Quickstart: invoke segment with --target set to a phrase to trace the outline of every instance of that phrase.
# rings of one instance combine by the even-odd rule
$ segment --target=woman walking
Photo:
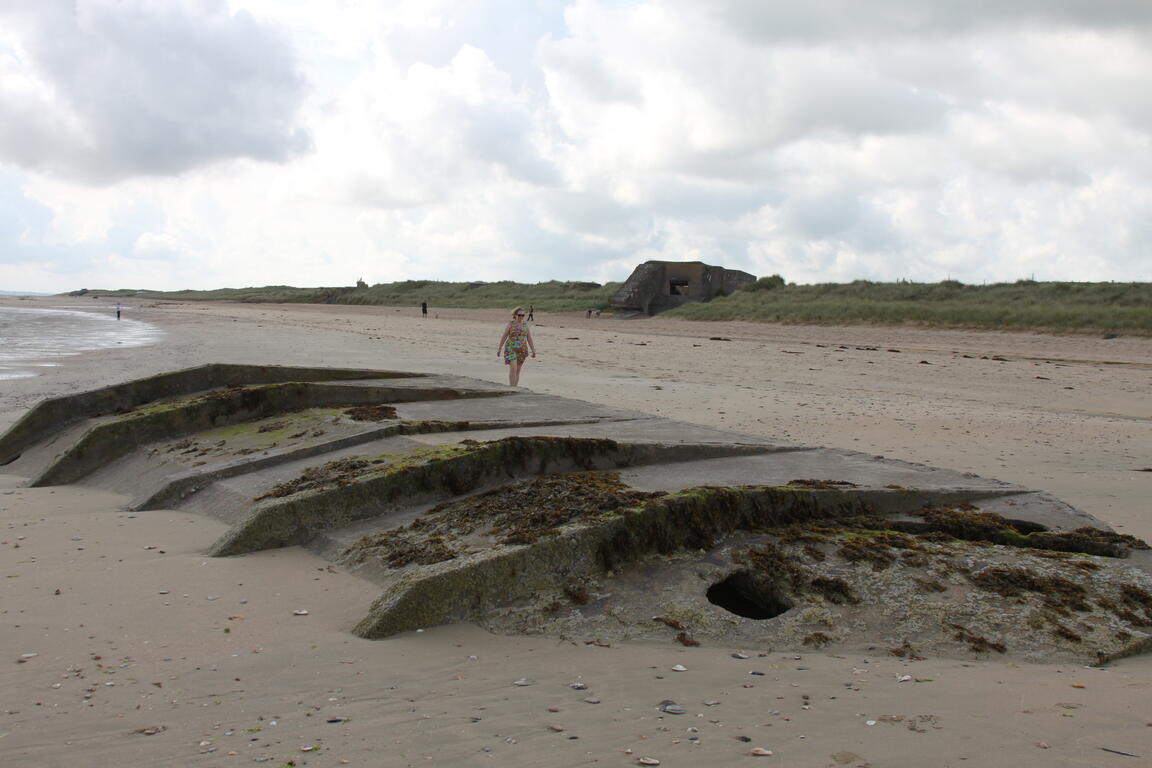
[[[499,342],[497,352],[498,357],[503,350],[505,364],[509,366],[509,385],[518,386],[521,368],[530,353],[532,358],[536,356],[533,339],[529,328],[525,320],[525,312],[522,307],[518,307],[513,310],[513,319],[506,327]]]

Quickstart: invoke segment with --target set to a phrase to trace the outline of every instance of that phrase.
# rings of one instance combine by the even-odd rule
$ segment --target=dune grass
[[[801,324],[854,325],[860,324],[1117,333],[1152,336],[1152,283],[1094,283],[1021,281],[988,285],[967,285],[953,280],[936,283],[886,283],[863,281],[806,285],[787,284],[777,274],[710,302],[686,305],[663,314],[693,320],[733,320]],[[304,288],[277,286],[202,291],[96,290],[77,291],[72,294],[188,301],[219,300],[260,303],[310,303],[411,306],[427,301],[432,311],[438,308],[507,308],[533,305],[537,311],[579,311],[605,308],[620,283],[567,282],[557,281],[529,284],[510,282],[457,282],[416,280],[367,286]]]
[[[844,284],[785,285],[763,277],[758,283],[705,304],[690,304],[665,314],[693,320],[736,320],[804,324],[851,325],[855,324],[904,325],[991,329],[1024,329],[1152,335],[1152,283],[1089,283],[1024,281],[980,286],[951,281],[936,283],[879,283],[860,281]]]
[[[368,286],[304,288],[284,286],[207,290],[162,291],[122,289],[76,291],[72,295],[91,295],[187,301],[229,301],[255,303],[314,303],[393,306],[417,306],[426,300],[431,308],[511,308],[518,305],[533,306],[540,311],[577,311],[606,308],[611,295],[620,287],[619,283],[570,282],[556,281],[528,284],[509,281],[491,282],[454,282],[423,280],[413,280]]]

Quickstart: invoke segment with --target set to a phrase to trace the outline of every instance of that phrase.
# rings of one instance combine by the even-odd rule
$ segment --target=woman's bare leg
[[[522,363],[519,361],[513,360],[509,365],[509,380],[510,386],[518,386],[520,371]]]

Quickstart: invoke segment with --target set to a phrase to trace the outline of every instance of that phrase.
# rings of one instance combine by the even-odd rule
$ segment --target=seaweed
[[[854,536],[843,541],[842,545],[835,552],[849,562],[857,563],[866,562],[870,564],[874,570],[883,570],[895,563],[896,557],[884,539],[877,537]]]
[[[837,490],[845,488],[856,488],[860,486],[855,483],[847,481],[830,480],[808,479],[793,479],[787,483],[788,486],[816,490]]]
[[[1017,597],[1029,592],[1039,595],[1044,604],[1061,615],[1068,615],[1069,611],[1088,612],[1093,609],[1086,600],[1088,591],[1081,585],[1058,576],[1041,576],[1025,569],[993,566],[969,576],[969,580],[978,587],[1006,597]]]
[[[396,408],[389,405],[362,405],[350,408],[344,411],[344,415],[355,421],[363,421],[376,422],[398,418]]]
[[[617,472],[565,473],[545,475],[506,485],[462,499],[437,505],[407,525],[396,530],[364,537],[345,550],[344,556],[356,562],[377,556],[393,568],[422,561],[408,551],[424,542],[433,547],[429,562],[438,562],[457,556],[458,551],[446,541],[458,541],[469,536],[489,536],[504,545],[530,544],[545,536],[554,535],[560,527],[577,520],[599,516],[664,494],[658,492],[636,491],[621,482]],[[585,604],[589,598],[586,587],[576,583],[565,588],[565,593],[574,604]]]
[[[827,577],[817,577],[810,580],[809,586],[829,602],[837,605],[848,604],[860,604],[860,599],[846,582],[840,579]]]
[[[1001,642],[993,641],[972,632],[967,628],[959,624],[950,622],[945,625],[957,631],[952,638],[958,641],[967,643],[971,651],[979,653],[992,651],[1003,654],[1007,649],[1006,645]]]
[[[820,631],[814,631],[803,638],[801,641],[803,645],[819,649],[832,642],[832,638]]]

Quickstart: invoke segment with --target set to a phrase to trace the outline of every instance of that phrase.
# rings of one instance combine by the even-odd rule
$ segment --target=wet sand
[[[217,521],[177,512],[125,512],[123,497],[79,488],[22,489],[20,478],[0,475],[0,563],[6,579],[0,645],[8,653],[0,727],[0,755],[26,765],[285,765],[632,765],[647,755],[667,766],[760,764],[790,766],[1131,766],[1152,758],[1152,656],[1123,660],[1103,669],[976,659],[902,660],[879,647],[870,656],[635,644],[613,646],[494,636],[470,626],[437,628],[373,643],[347,632],[377,590],[297,547],[240,558],[208,559],[201,553],[225,528]],[[653,320],[621,321],[539,313],[533,332],[541,355],[526,366],[522,384],[536,390],[804,444],[840,447],[954,468],[1049,491],[1127,533],[1151,539],[1152,462],[1152,340],[908,329],[791,327]],[[0,388],[0,430],[39,399],[207,361],[375,367],[452,373],[497,381],[506,377],[496,353],[504,312],[436,309],[423,321],[417,308],[127,303],[125,316],[158,324],[167,334],[159,346],[88,352]],[[666,698],[685,706],[685,715],[662,714],[655,707]],[[63,299],[3,300],[17,306],[52,306]],[[753,757],[755,746],[775,755]]]

